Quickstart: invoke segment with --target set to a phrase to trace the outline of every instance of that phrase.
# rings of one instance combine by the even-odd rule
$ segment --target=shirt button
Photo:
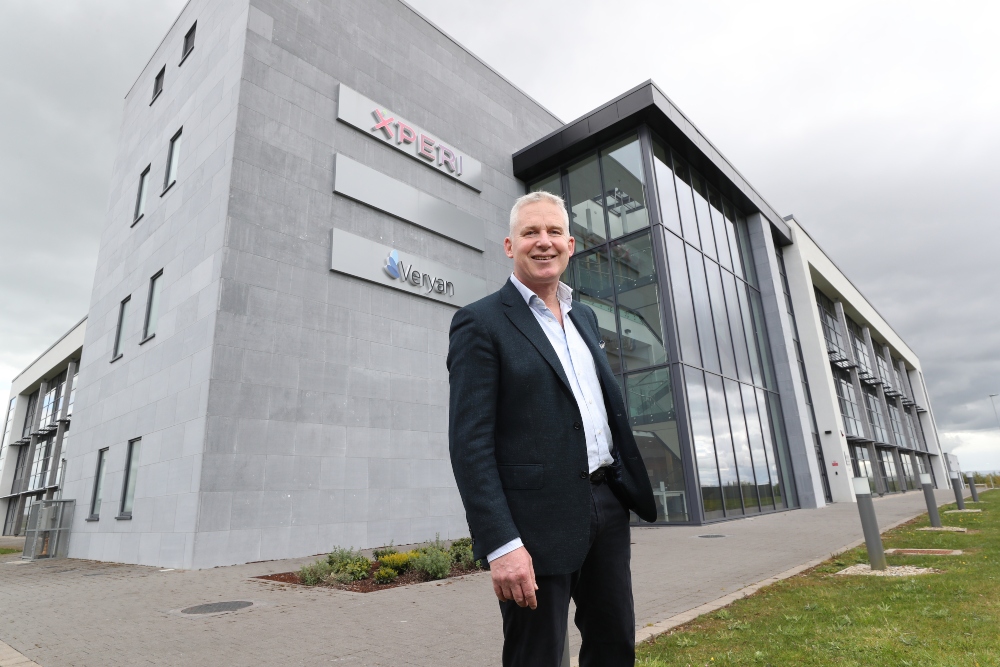
[[[580,422],[574,422],[573,427],[574,429],[579,430],[583,427],[582,426]]]
[[[580,474],[580,478],[583,479],[587,479],[589,478],[589,474],[585,471],[581,471]]]

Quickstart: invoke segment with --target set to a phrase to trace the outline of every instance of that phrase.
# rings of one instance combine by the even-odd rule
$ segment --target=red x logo
[[[373,132],[380,129],[384,131],[388,139],[392,140],[394,136],[391,124],[395,121],[393,117],[384,118],[380,109],[376,108],[373,113],[379,122],[372,128]]]

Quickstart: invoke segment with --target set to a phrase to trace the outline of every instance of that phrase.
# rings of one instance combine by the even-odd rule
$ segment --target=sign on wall
[[[331,270],[427,298],[460,307],[467,305],[487,295],[487,287],[484,279],[456,270],[443,264],[407,253],[402,253],[393,248],[336,228],[331,233]]]
[[[482,166],[480,162],[466,155],[446,142],[402,118],[397,114],[344,85],[339,83],[337,118],[342,121],[410,156],[477,191],[482,191]]]

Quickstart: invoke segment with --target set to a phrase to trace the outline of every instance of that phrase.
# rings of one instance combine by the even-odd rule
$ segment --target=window
[[[17,395],[10,399],[2,439],[0,439],[0,458],[2,458],[3,449],[9,444],[11,437],[13,418],[17,399]]]
[[[39,397],[40,390],[37,390],[29,396],[21,436],[23,438],[28,436],[33,429],[35,411]]]
[[[103,487],[108,449],[100,449],[98,453],[97,467],[95,473],[94,489],[91,503],[89,520],[98,520],[101,508],[103,491]]]
[[[153,95],[150,104],[152,104],[163,91],[165,74],[165,65],[157,74],[154,80],[154,84]]]
[[[194,48],[197,24],[195,22],[184,37],[183,50],[181,62],[182,63]]]
[[[148,186],[148,179],[150,171],[150,166],[147,166],[140,176],[137,194],[133,221],[133,225],[141,219],[144,215]]]
[[[152,277],[150,281],[149,293],[143,333],[143,342],[155,336],[158,320],[158,315],[161,289],[162,285],[162,269]]]
[[[180,143],[182,130],[179,130],[170,141],[168,156],[165,173],[164,193],[176,182],[178,163],[180,158]]]
[[[833,368],[834,380],[845,431],[848,436],[857,437],[864,437],[864,432],[861,423],[861,415],[850,374],[841,368]]]
[[[141,439],[137,439],[129,442],[125,470],[125,474],[119,518],[131,518],[133,505],[138,468]]]
[[[128,313],[130,300],[130,296],[124,299],[121,303],[113,351],[112,362],[122,356],[123,341],[128,321]]]

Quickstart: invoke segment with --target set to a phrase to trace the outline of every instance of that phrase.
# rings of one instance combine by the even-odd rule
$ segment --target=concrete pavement
[[[0,567],[0,640],[42,667],[136,665],[358,665],[470,666],[499,664],[501,638],[499,614],[487,573],[365,594],[279,584],[252,578],[258,575],[293,570],[312,559],[275,561],[198,571],[162,571],[155,568],[65,559],[19,564],[17,556],[1,556]],[[841,503],[818,510],[799,510],[698,527],[654,527],[633,529],[633,573],[638,631],[704,605],[839,550],[862,537],[855,504]],[[876,500],[876,509],[882,529],[924,512],[923,494],[912,492]],[[199,603],[248,600],[255,604],[238,612],[199,616],[181,614],[180,610]],[[0,667],[31,664],[5,661],[5,647],[0,644]],[[937,492],[940,504],[955,500],[950,489]],[[575,654],[580,638],[573,629],[570,646]]]

